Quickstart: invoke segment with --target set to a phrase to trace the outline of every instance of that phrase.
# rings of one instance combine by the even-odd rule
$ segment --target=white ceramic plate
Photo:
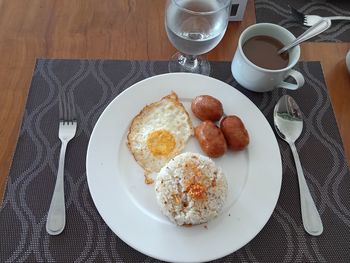
[[[102,218],[118,237],[135,249],[145,254],[158,259],[176,262],[202,262],[219,258],[238,250],[256,236],[269,219],[275,207],[281,187],[282,169],[279,148],[274,134],[268,122],[258,108],[246,97],[230,85],[215,79],[201,75],[184,73],[174,73],[155,76],[136,83],[116,97],[103,112],[95,126],[90,139],[87,155],[87,176],[89,188],[95,204]],[[126,136],[130,122],[145,105],[159,100],[172,91],[175,91],[192,118],[194,125],[199,123],[190,111],[190,101],[196,96],[205,94],[214,96],[222,102],[227,115],[234,114],[241,117],[250,135],[250,144],[244,151],[238,152],[228,151],[223,157],[214,159],[217,165],[222,167],[228,181],[229,190],[227,202],[220,216],[206,224],[189,227],[180,227],[173,224],[161,213],[155,199],[154,185],[145,185],[143,173],[126,146]],[[191,138],[185,150],[203,154],[195,138]]]

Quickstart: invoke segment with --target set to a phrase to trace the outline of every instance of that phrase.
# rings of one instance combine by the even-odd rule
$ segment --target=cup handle
[[[296,84],[294,84],[283,81],[278,85],[279,88],[283,88],[293,90],[295,90],[303,86],[305,82],[303,75],[299,72],[295,70],[291,69],[288,74],[287,77],[291,77],[296,80]]]

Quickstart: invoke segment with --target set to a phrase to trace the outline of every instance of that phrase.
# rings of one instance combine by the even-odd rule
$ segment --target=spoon
[[[320,235],[323,231],[323,227],[321,219],[311,195],[305,179],[297,150],[294,142],[299,138],[303,129],[303,120],[301,111],[299,107],[292,97],[288,95],[284,95],[279,100],[274,109],[274,123],[277,134],[289,144],[294,158],[298,177],[300,192],[301,209],[302,219],[305,231],[311,235],[316,236]]]
[[[321,19],[321,20],[311,27],[301,35],[289,44],[284,47],[277,52],[279,54],[281,54],[295,46],[323,32],[328,29],[331,25],[331,23],[330,19],[324,18],[326,19]]]

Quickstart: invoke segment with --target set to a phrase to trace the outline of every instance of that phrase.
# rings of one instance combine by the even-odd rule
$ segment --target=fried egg
[[[155,102],[144,107],[138,115],[132,120],[127,137],[127,144],[130,151],[139,165],[143,168],[145,176],[145,182],[150,183],[154,182],[151,176],[152,173],[158,173],[163,166],[171,159],[177,155],[183,150],[189,139],[194,133],[193,126],[189,115],[179,100],[177,94],[173,92],[171,94],[163,98],[159,101]]]

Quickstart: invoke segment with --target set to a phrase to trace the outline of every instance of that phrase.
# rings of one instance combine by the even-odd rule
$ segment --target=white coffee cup
[[[297,46],[289,50],[289,63],[285,68],[274,70],[262,68],[252,63],[244,54],[242,47],[247,40],[255,36],[263,35],[272,37],[278,40],[284,45],[288,44],[294,40],[295,36],[290,32],[284,28],[278,25],[269,23],[258,23],[260,24],[255,24],[245,29],[241,34],[235,54],[231,65],[231,69],[233,76],[240,85],[252,91],[259,92],[271,91],[276,88],[284,88],[294,90],[298,89],[304,85],[304,78],[301,73],[293,69],[300,57],[300,47]],[[291,76],[296,82],[296,84],[286,82],[285,79]]]

